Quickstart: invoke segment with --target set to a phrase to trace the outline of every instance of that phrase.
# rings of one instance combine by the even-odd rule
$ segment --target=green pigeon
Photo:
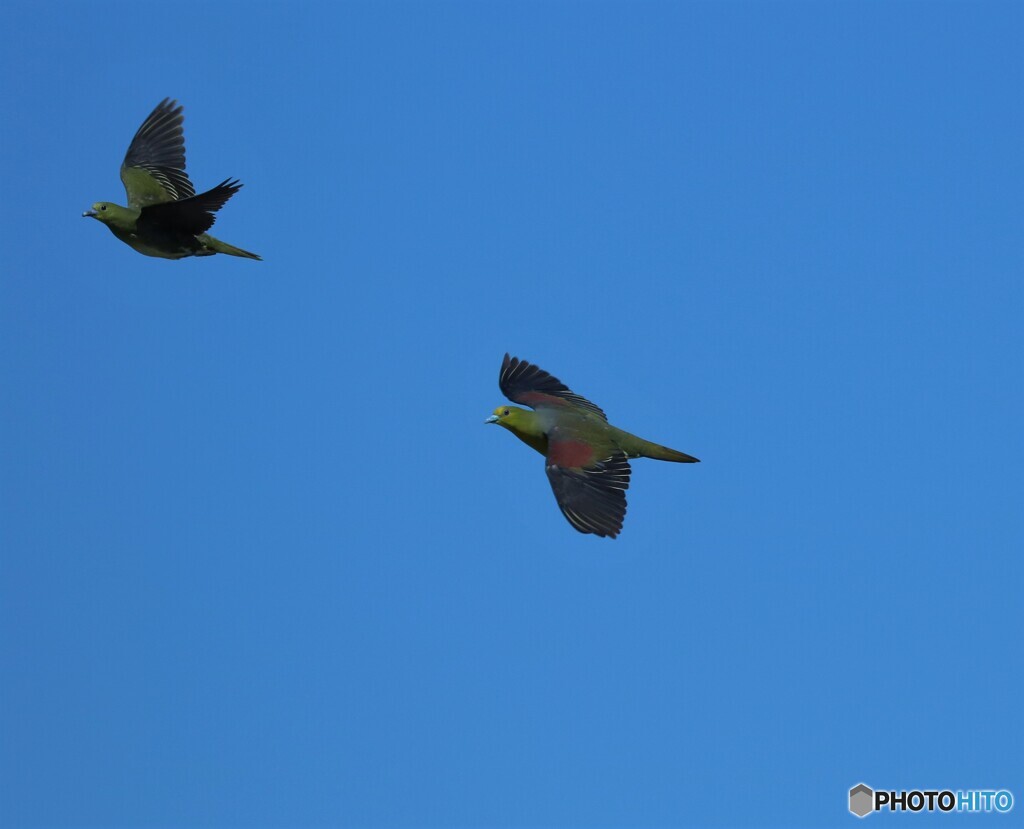
[[[485,422],[500,425],[544,456],[547,475],[560,509],[573,527],[582,533],[615,538],[621,530],[627,507],[625,493],[629,485],[631,472],[628,459],[642,457],[682,463],[697,463],[698,459],[687,454],[650,442],[610,425],[604,412],[596,405],[573,392],[552,375],[536,366],[506,353],[499,373],[499,388],[509,400],[531,407],[533,411],[513,406],[499,406]]]
[[[81,215],[94,218],[106,225],[116,237],[143,255],[178,260],[190,256],[208,256],[218,253],[259,260],[260,256],[225,243],[205,233],[215,222],[215,214],[242,185],[238,180],[227,179],[210,190],[197,195],[186,173],[182,107],[174,100],[164,99],[152,112],[135,134],[121,166],[120,175],[127,194],[128,208],[107,202],[98,202]]]

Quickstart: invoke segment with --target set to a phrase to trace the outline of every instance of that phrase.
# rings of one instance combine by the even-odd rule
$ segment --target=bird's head
[[[104,221],[110,211],[108,210],[114,205],[104,202],[98,202],[93,204],[91,208],[83,213],[82,216],[94,218],[100,221]]]
[[[131,216],[131,211],[116,204],[105,202],[97,202],[92,205],[91,209],[83,212],[82,216],[94,218],[106,224],[116,224],[125,220]]]
[[[542,422],[538,416],[537,412],[509,405],[504,405],[497,408],[485,422],[499,425],[512,432],[515,436],[543,454],[547,452],[547,439]]]
[[[506,404],[495,409],[490,417],[486,419],[484,423],[493,423],[515,432],[531,431],[532,422],[535,418],[535,413],[529,410]]]

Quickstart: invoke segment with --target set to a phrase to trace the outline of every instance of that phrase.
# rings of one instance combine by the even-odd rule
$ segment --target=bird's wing
[[[542,407],[560,407],[570,403],[588,410],[607,420],[605,413],[596,405],[588,400],[574,393],[549,373],[530,363],[513,357],[506,353],[502,365],[499,377],[499,387],[506,397],[514,402],[535,408]]]
[[[129,147],[121,167],[121,178],[126,190],[129,207],[136,209],[149,205],[190,198],[195,195],[194,188],[185,171],[185,154],[183,124],[183,107],[170,99],[163,99],[139,128]]]
[[[193,235],[203,233],[215,223],[215,212],[220,209],[233,194],[243,186],[236,180],[226,180],[210,190],[190,198],[150,205],[142,209],[138,222],[140,226],[151,223],[153,227]]]
[[[560,509],[572,526],[580,532],[615,538],[621,529],[627,507],[625,492],[629,485],[631,470],[625,453],[617,451],[602,459],[596,459],[593,448],[587,443],[560,436],[556,428],[549,435],[549,447],[546,462],[546,471]]]

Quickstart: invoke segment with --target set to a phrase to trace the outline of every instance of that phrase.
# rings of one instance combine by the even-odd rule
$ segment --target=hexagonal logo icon
[[[866,816],[873,811],[874,793],[872,789],[863,783],[861,783],[849,790],[849,810],[855,815],[861,818]]]

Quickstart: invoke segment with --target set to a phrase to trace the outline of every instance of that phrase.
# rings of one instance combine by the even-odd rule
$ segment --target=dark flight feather
[[[499,387],[506,397],[514,402],[534,408],[559,405],[558,401],[564,401],[577,405],[594,413],[607,420],[605,413],[595,404],[573,392],[551,374],[528,362],[514,358],[506,352],[499,376]]]
[[[243,185],[236,180],[227,179],[208,191],[190,198],[147,206],[142,209],[138,222],[140,226],[147,224],[185,234],[197,235],[208,230],[215,222],[215,214]]]
[[[183,107],[173,100],[165,98],[153,111],[139,128],[128,149],[122,168],[140,168],[151,174],[165,190],[171,200],[187,199],[195,195],[194,188],[185,171],[186,166],[183,125]],[[129,188],[128,194],[130,202],[133,195]]]
[[[572,526],[580,532],[594,534],[601,537],[616,537],[621,530],[627,507],[625,492],[629,485],[631,470],[625,453],[617,453],[587,468],[569,468],[548,462],[546,466],[547,474],[560,509]]]

